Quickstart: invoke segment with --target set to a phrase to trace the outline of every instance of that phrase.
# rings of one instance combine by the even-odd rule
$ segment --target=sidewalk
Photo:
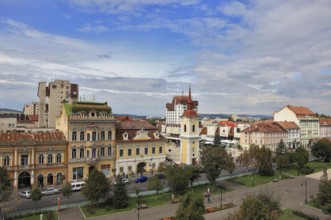
[[[58,220],[85,220],[85,218],[82,213],[79,207],[73,207],[71,208],[67,208],[57,212],[58,214]]]

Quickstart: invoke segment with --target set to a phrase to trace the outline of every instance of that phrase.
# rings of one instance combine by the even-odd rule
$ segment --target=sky
[[[79,85],[80,100],[106,102],[112,107],[114,113],[153,116],[165,116],[165,105],[176,95],[187,94],[191,86],[193,99],[199,101],[198,113],[257,114],[271,115],[286,105],[305,106],[315,112],[331,115],[331,0],[244,0],[240,1],[226,0],[28,0],[0,0],[0,108],[23,109],[23,104],[38,101],[37,92],[39,81],[51,82],[57,79],[68,80]]]

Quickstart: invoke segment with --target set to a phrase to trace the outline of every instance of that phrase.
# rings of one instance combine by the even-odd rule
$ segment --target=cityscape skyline
[[[199,113],[208,113],[271,114],[287,105],[306,106],[315,112],[331,115],[331,31],[330,15],[331,2],[326,0],[312,2],[308,0],[267,2],[260,0],[228,1],[178,0],[142,0],[138,1],[122,0],[104,0],[100,1],[84,0],[43,1],[39,0],[24,2],[15,0],[0,2],[0,77],[1,107],[22,110],[25,103],[37,101],[38,82],[44,81],[48,83],[57,79],[67,80],[80,85],[80,99],[108,102],[116,114],[133,114],[151,116],[164,116],[166,103],[174,96],[188,93],[189,83],[192,88],[192,98],[199,101]]]

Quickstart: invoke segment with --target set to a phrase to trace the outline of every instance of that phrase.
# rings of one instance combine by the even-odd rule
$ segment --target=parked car
[[[146,182],[148,179],[149,178],[145,176],[141,176],[135,179],[135,183],[137,183]]]
[[[44,191],[43,190],[41,194],[44,196],[51,195],[59,194],[60,193],[59,189],[51,187],[49,188],[45,188]]]
[[[129,179],[124,177],[125,178],[121,178],[122,182],[125,184],[129,184]],[[114,181],[114,185],[118,184],[117,183],[117,181]]]
[[[79,191],[87,184],[84,182],[73,182],[72,184],[71,182],[72,191]]]
[[[22,191],[17,194],[22,197],[27,199],[31,198],[31,191],[29,190],[24,190],[26,191]]]

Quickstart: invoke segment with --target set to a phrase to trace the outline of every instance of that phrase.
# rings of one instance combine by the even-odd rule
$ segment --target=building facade
[[[76,101],[78,101],[78,84],[73,84],[66,80],[55,80],[54,82],[50,82],[48,86],[46,86],[46,82],[40,82],[38,87],[39,107],[39,112],[45,114],[39,114],[39,127],[55,127],[56,118],[60,116],[62,111],[62,104],[65,103],[71,104]]]
[[[244,149],[248,150],[251,145],[254,144],[259,146],[260,147],[264,146],[274,151],[282,139],[285,144],[288,144],[288,132],[281,126],[276,122],[270,121],[261,121],[263,122],[258,122],[253,124],[251,127],[244,129],[241,133],[240,144],[243,148]]]
[[[116,126],[117,145],[116,160],[116,175],[128,175],[136,173],[151,172],[157,171],[160,163],[165,163],[166,153],[166,141],[162,138],[158,129],[146,121],[144,120],[133,119],[128,117],[117,117],[118,121],[119,121]]]
[[[66,152],[67,142],[62,132],[49,132],[27,133],[10,132],[6,133],[0,133],[0,165],[8,170],[10,176],[13,180],[13,188],[26,188],[36,186],[44,186],[49,185],[53,186],[57,185],[61,185],[67,176],[67,168],[66,164],[67,158],[67,150]]]
[[[93,169],[97,169],[105,174],[106,178],[113,175],[111,170],[115,168],[116,136],[116,122],[111,109],[106,103],[86,102],[75,102],[72,104],[64,104],[61,116],[56,120],[56,128],[63,132],[68,142],[68,181],[70,182],[81,181],[87,179],[88,175]]]
[[[331,138],[331,119],[320,119],[319,123],[320,127],[320,137],[323,138]]]
[[[294,122],[291,122],[286,121],[282,122],[278,122],[278,124],[288,132],[288,138],[287,147],[291,149],[295,149],[301,145],[300,133],[300,129],[298,125]]]
[[[316,115],[316,114],[306,107],[298,106],[287,105],[280,110],[274,113],[274,121],[292,121],[296,123],[299,127],[300,129],[300,137],[302,146],[306,147],[311,145],[312,141],[319,138],[319,119]]]

